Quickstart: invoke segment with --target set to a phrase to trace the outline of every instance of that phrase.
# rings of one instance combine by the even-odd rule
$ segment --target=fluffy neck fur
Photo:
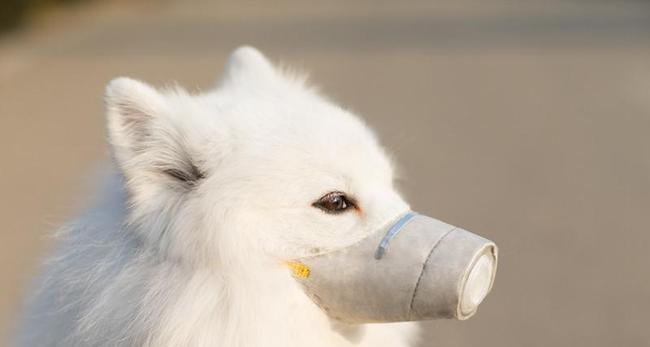
[[[211,267],[204,267],[170,258],[160,253],[160,249],[150,247],[139,232],[123,226],[126,217],[125,196],[120,181],[113,179],[98,205],[64,230],[58,254],[51,260],[41,287],[45,290],[35,306],[37,312],[48,312],[29,319],[41,321],[31,326],[33,331],[22,335],[19,345],[34,345],[44,341],[56,346],[280,346],[341,346],[356,345],[364,335],[362,326],[348,326],[330,321],[302,291],[282,264],[265,261],[262,256],[257,259],[248,254]]]

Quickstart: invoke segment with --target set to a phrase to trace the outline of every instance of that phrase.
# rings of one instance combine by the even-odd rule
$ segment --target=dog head
[[[261,251],[266,256],[285,259],[327,252],[353,244],[409,208],[393,186],[393,166],[373,133],[357,116],[322,97],[298,75],[275,68],[258,50],[245,46],[232,53],[223,76],[214,90],[194,96],[177,87],[160,91],[142,82],[126,78],[115,79],[108,85],[106,97],[110,139],[115,159],[123,174],[130,199],[131,219],[152,243],[176,257],[210,261],[212,257],[235,250],[241,252]]]
[[[321,96],[301,78],[276,68],[257,50],[246,47],[234,51],[216,89],[203,94],[191,95],[179,88],[161,91],[135,80],[120,78],[110,83],[107,92],[109,131],[115,159],[123,174],[130,201],[129,220],[148,246],[164,257],[199,266],[241,270],[260,264],[298,263],[298,276],[311,298],[333,317],[358,323],[428,319],[442,317],[466,318],[472,315],[491,287],[496,267],[496,246],[487,240],[434,219],[409,213],[409,207],[394,187],[392,165],[373,133],[358,117]],[[397,232],[409,229],[407,236],[396,238]],[[392,252],[384,256],[392,240]]]

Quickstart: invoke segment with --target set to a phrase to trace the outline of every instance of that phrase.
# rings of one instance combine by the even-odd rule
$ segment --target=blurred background
[[[374,127],[397,158],[403,174],[401,185],[415,209],[489,237],[500,245],[499,273],[492,293],[472,320],[426,322],[421,346],[650,346],[650,251],[650,3],[645,1],[385,1],[269,2],[61,0],[2,0],[0,19],[0,237],[0,337],[3,341],[12,327],[28,282],[53,241],[47,235],[85,205],[86,194],[108,160],[102,104],[103,87],[113,77],[126,74],[158,85],[175,80],[193,90],[211,88],[231,50],[241,44],[254,44],[275,60],[306,69],[327,94],[360,113]]]

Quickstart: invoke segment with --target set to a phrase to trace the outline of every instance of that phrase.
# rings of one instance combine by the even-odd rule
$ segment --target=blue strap
[[[401,230],[404,225],[412,218],[418,214],[412,211],[402,217],[390,227],[386,234],[380,243],[375,253],[375,259],[379,260],[383,257],[384,253],[385,253],[389,243]]]

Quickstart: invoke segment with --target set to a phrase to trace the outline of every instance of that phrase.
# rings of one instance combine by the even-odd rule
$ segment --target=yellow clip
[[[294,276],[298,278],[302,278],[304,279],[309,277],[311,272],[310,268],[306,265],[300,262],[296,261],[287,261],[286,263],[288,267],[292,270]]]

